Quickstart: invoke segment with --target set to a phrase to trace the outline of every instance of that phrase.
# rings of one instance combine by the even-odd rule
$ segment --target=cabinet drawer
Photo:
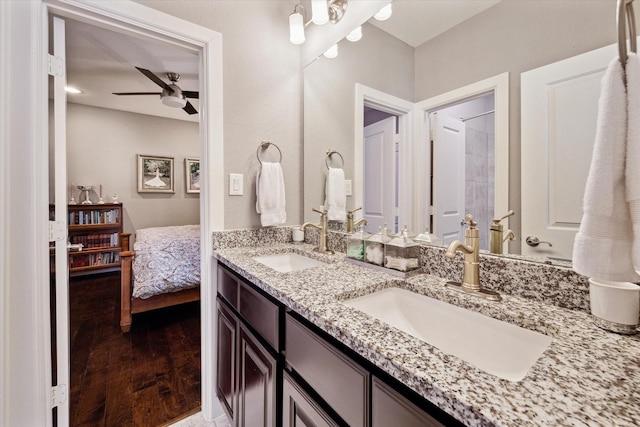
[[[247,284],[240,282],[239,312],[242,318],[264,339],[278,352],[281,352],[280,337],[280,312],[279,307],[257,291],[251,288]]]
[[[286,360],[301,377],[352,427],[368,425],[369,413],[369,385],[370,377],[368,372],[341,352],[330,345],[287,313],[286,320]]]
[[[220,295],[235,309],[237,310],[238,306],[238,281],[234,275],[219,264],[217,271],[218,271],[217,290]]]
[[[381,381],[374,377],[372,387],[372,427],[384,427],[394,425],[406,427],[442,427],[444,425],[419,408],[399,393]]]
[[[282,402],[283,408],[283,427],[339,427],[320,407],[285,371],[283,374],[283,398]]]

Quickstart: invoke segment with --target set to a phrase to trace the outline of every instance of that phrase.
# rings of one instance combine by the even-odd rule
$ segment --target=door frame
[[[490,92],[494,92],[495,101],[495,194],[494,207],[496,212],[507,212],[509,208],[509,72],[500,74],[421,101],[416,103],[416,141],[424,142],[414,144],[416,165],[431,165],[430,138],[431,131],[428,114],[446,107],[457,104]],[[416,230],[423,230],[428,225],[426,212],[430,212],[431,191],[428,185],[416,186],[413,196],[416,201]],[[414,181],[427,183],[431,172],[429,167],[415,167]],[[507,222],[504,228],[508,228]]]
[[[19,5],[7,2],[0,6],[2,20],[0,56],[9,66],[8,76],[2,76],[0,86],[8,90],[0,103],[5,141],[11,141],[11,151],[3,143],[2,170],[0,177],[0,192],[8,197],[0,212],[1,217],[2,251],[10,256],[8,260],[3,259],[2,269],[2,282],[10,285],[9,291],[2,285],[0,323],[3,332],[0,372],[3,379],[0,391],[0,425],[51,425],[51,337],[49,311],[49,271],[48,236],[49,169],[48,164],[49,136],[47,66],[49,13],[99,26],[135,33],[161,41],[191,48],[200,53],[200,92],[208,95],[200,100],[201,177],[205,182],[200,194],[201,250],[202,410],[205,418],[210,420],[222,413],[219,406],[215,408],[215,286],[212,281],[212,231],[224,229],[224,195],[222,93],[222,35],[214,31],[130,1],[39,0]],[[13,47],[24,34],[29,46],[21,61],[11,63]],[[7,101],[22,90],[26,100],[18,110]],[[25,175],[30,187],[15,189],[15,180]],[[22,155],[13,166],[5,150],[11,155]],[[25,227],[22,237],[10,230]],[[10,203],[28,200],[24,207]],[[15,122],[13,126],[5,127],[12,117]],[[17,303],[21,310],[11,310]],[[21,142],[24,148],[13,148]]]
[[[412,179],[414,140],[414,104],[410,102],[359,83],[355,84],[354,149],[354,166],[353,185],[354,209],[363,206],[364,174],[364,105],[398,116],[399,145],[400,149],[398,165],[398,207],[399,211],[398,222],[400,229],[405,223],[410,229],[413,225],[414,211],[412,205],[413,183]]]

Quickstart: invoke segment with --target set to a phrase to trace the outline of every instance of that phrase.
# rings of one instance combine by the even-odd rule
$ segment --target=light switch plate
[[[345,192],[346,196],[352,196],[352,180],[345,180]]]
[[[235,174],[231,173],[229,181],[229,195],[243,195],[243,174]]]

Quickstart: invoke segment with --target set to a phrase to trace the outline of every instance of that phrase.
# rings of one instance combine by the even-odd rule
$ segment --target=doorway
[[[203,319],[213,318],[210,310],[215,292],[211,290],[211,246],[205,236],[211,235],[211,230],[223,227],[223,171],[221,161],[223,155],[221,114],[222,110],[222,81],[220,71],[222,67],[222,48],[220,35],[215,32],[164,14],[150,13],[150,9],[142,5],[113,2],[97,10],[89,4],[70,5],[57,3],[45,6],[49,13],[69,18],[78,18],[86,22],[124,32],[133,32],[154,39],[182,46],[189,45],[201,55],[199,73],[202,77],[199,87],[201,93],[200,118],[202,125],[199,133],[201,170],[200,180],[201,184],[200,217],[204,219],[201,223],[201,310]],[[215,406],[215,371],[210,367],[215,366],[215,322],[202,322],[202,392],[203,414],[206,419],[212,419],[223,412]],[[69,347],[68,317],[66,322],[56,322],[57,347]],[[65,194],[67,189],[65,173],[59,169],[56,174],[56,191],[61,185]],[[58,286],[56,292],[67,293],[61,297],[68,299],[68,290],[66,286]],[[68,410],[68,400],[59,402],[58,411],[66,405]],[[59,383],[68,384],[68,378],[58,378]],[[67,425],[64,417],[58,420],[58,425]],[[56,363],[69,364],[68,360],[61,360],[58,356]],[[64,123],[56,122],[56,128],[64,127]]]
[[[429,113],[430,128],[436,131],[431,132],[432,172],[430,185],[431,190],[431,205],[435,207],[430,219],[430,228],[447,245],[454,240],[462,240],[466,226],[464,221],[465,215],[470,214],[479,225],[480,237],[480,249],[489,250],[488,229],[491,219],[496,217],[494,194],[495,166],[495,102],[494,91],[487,93]]]

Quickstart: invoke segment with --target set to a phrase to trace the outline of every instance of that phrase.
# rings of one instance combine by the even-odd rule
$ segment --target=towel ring
[[[624,69],[628,58],[627,50],[626,33],[626,25],[628,22],[629,30],[630,48],[631,52],[636,53],[637,49],[636,34],[635,19],[633,7],[633,0],[617,0],[617,13],[618,41],[619,59]]]
[[[328,162],[330,158],[333,154],[337,154],[340,158],[342,162],[342,165],[339,167],[342,168],[344,167],[344,159],[340,153],[334,150],[328,149],[326,155],[325,162],[327,169],[329,169],[329,165]]]
[[[262,141],[259,146],[256,152],[256,155],[259,162],[262,166],[262,161],[260,157],[260,149],[265,150],[271,146],[271,145],[275,147],[278,151],[279,155],[280,159],[279,157],[278,163],[282,162],[282,153],[280,149],[276,144],[269,141]]]

